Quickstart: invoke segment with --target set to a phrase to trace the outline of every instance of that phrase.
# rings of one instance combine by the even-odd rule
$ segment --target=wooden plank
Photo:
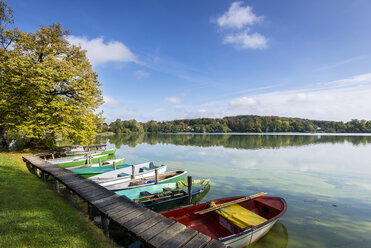
[[[117,212],[109,215],[111,219],[112,219],[117,222],[118,222],[118,221],[121,217],[131,213],[137,210],[138,207],[136,206],[126,206],[128,207],[123,206],[120,211],[115,211]]]
[[[204,247],[211,239],[212,238],[208,236],[201,233],[198,233],[198,234],[185,244],[183,248],[191,248]]]
[[[221,242],[217,240],[213,239],[204,247],[207,248],[225,248],[226,246]]]
[[[125,225],[124,224],[146,213],[151,210],[146,209],[142,207],[137,207],[135,211],[133,211],[130,213],[126,215],[124,215],[118,219],[118,223],[125,227],[127,226]]]
[[[127,208],[127,204],[122,202],[117,202],[113,204],[111,204],[109,209],[105,209],[105,211],[106,215],[110,217],[115,215],[115,214],[119,213]]]
[[[198,233],[197,231],[191,228],[187,228],[182,231],[174,236],[173,238],[169,240],[162,246],[160,247],[165,248],[178,248],[182,247],[189,241],[197,235]]]
[[[185,229],[186,229],[186,226],[180,223],[176,222],[174,224],[167,228],[162,231],[149,240],[149,244],[154,247],[159,247],[161,246],[170,239],[171,239],[176,235]]]
[[[110,192],[99,192],[97,193],[93,191],[89,192],[87,192],[81,195],[84,199],[90,203],[91,202],[95,200],[103,198],[107,196],[110,196]]]
[[[170,227],[170,226],[176,222],[172,220],[166,218],[157,223],[149,229],[140,234],[139,233],[139,237],[146,241],[150,240],[152,238],[165,229]]]
[[[156,215],[136,226],[131,228],[131,231],[137,235],[147,230],[153,226],[157,224],[167,218],[163,217],[165,216],[160,215]]]
[[[117,202],[117,198],[119,198],[119,196],[115,194],[111,194],[113,195],[108,195],[105,197],[95,200],[91,201],[90,203],[96,206],[102,206],[103,204],[103,207],[105,203],[110,201],[113,200],[115,201],[113,202]]]
[[[127,229],[130,229],[136,226],[155,216],[158,213],[156,213],[152,211],[148,210],[143,214],[136,218],[131,220],[124,224]]]

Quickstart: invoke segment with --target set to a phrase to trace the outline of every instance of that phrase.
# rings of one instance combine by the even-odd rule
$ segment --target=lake
[[[371,136],[363,135],[333,135],[317,134],[313,135],[293,134],[272,134],[268,135],[252,134],[141,134],[133,135],[98,136],[96,141],[117,148],[116,157],[125,157],[125,163],[133,164],[152,161],[156,164],[167,164],[168,170],[184,169],[194,178],[210,178],[212,182],[211,189],[202,201],[233,196],[248,195],[260,192],[268,192],[270,196],[279,196],[286,200],[288,208],[286,213],[265,237],[252,246],[255,247],[273,248],[296,247],[371,247]]]

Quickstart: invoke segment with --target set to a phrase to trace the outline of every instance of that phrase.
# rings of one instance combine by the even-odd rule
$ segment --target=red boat
[[[161,214],[198,231],[222,242],[228,247],[232,247],[236,248],[248,246],[262,237],[270,230],[277,221],[279,217],[285,213],[287,207],[284,199],[277,197],[273,197],[263,196],[243,201],[245,197],[231,197],[198,204],[163,212]],[[236,201],[242,201],[241,202],[202,214],[196,212],[202,212],[211,207],[220,205],[221,204],[228,205],[227,202]]]

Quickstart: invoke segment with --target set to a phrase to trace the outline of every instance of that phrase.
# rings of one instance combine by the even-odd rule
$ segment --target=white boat
[[[109,190],[115,191],[119,190],[123,190],[153,185],[156,183],[156,179],[154,173],[150,176],[143,177],[141,178],[131,179],[130,176],[116,181],[110,181],[101,183],[99,184]],[[159,172],[159,184],[175,182],[185,179],[186,175],[187,175],[187,171],[172,171],[164,173],[160,173],[160,169]]]
[[[88,178],[100,184],[104,183],[108,183],[108,185],[112,185],[117,184],[124,182],[130,181],[132,178],[132,167],[126,167],[128,168],[124,168],[104,173],[91,177]],[[155,176],[155,170],[158,169],[158,174],[166,172],[167,165],[155,166],[153,162],[148,162],[140,164],[134,165],[134,169],[135,179],[139,179],[147,177]]]

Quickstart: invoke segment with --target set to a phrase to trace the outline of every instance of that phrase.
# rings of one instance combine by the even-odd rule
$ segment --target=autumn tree
[[[12,13],[14,12],[12,10],[4,1],[0,0],[0,25],[6,24],[10,24],[14,23],[13,17]]]
[[[16,29],[8,30],[0,25],[0,89],[1,93],[0,104],[0,132],[3,145],[9,145],[8,133],[17,134],[37,142],[47,136],[60,137],[74,141],[79,141],[83,143],[88,143],[94,139],[96,127],[101,121],[99,117],[95,112],[103,100],[97,75],[93,70],[84,50],[77,46],[70,44],[65,37],[70,33],[62,28],[61,24],[53,24],[48,27],[42,26],[34,33],[27,33]]]

